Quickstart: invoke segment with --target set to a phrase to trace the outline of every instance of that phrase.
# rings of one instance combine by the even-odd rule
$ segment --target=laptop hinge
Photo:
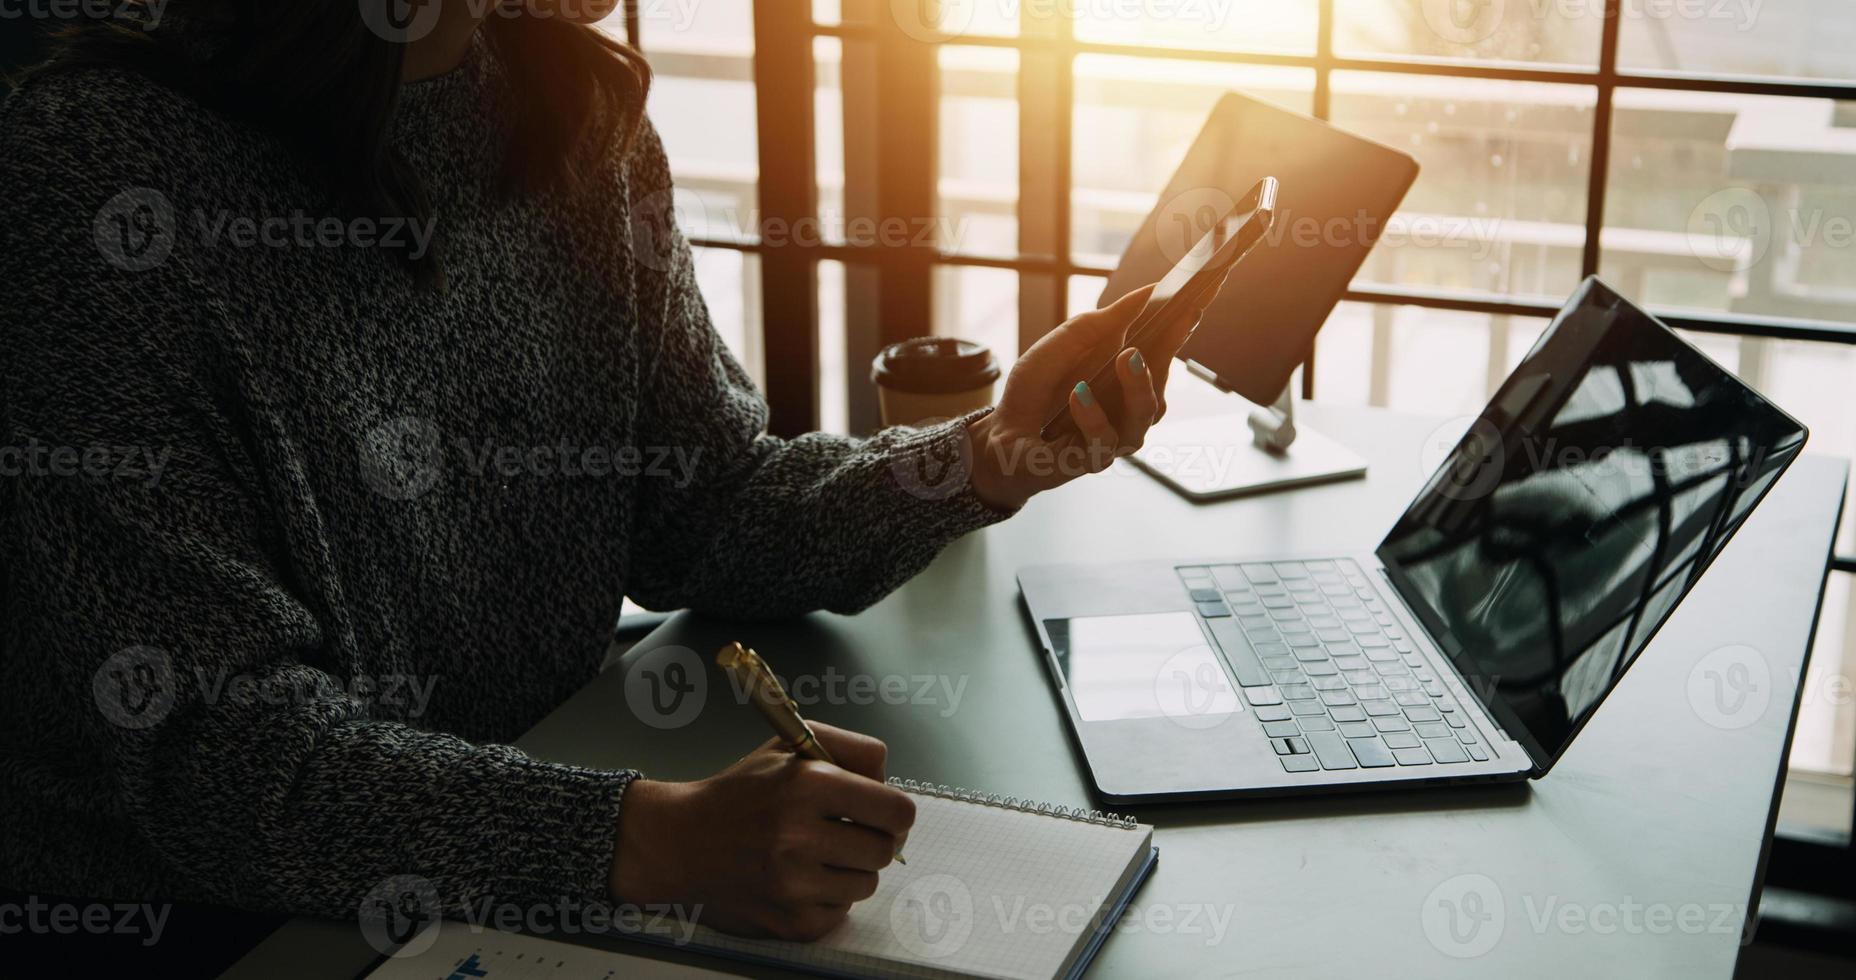
[[[1543,771],[1539,762],[1528,749],[1526,744],[1509,732],[1494,709],[1483,697],[1480,691],[1463,676],[1443,643],[1438,642],[1425,626],[1423,620],[1410,605],[1398,589],[1383,565],[1379,564],[1374,568],[1380,577],[1384,591],[1391,595],[1405,613],[1409,621],[1425,632],[1432,645],[1442,655],[1459,682],[1459,689],[1472,698],[1481,710],[1483,716],[1504,738],[1519,747],[1530,763],[1529,774],[1538,775]]]

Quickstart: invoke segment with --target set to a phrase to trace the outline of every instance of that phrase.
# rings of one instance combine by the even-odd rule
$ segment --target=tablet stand
[[[1255,408],[1245,417],[1229,414],[1163,420],[1149,431],[1144,447],[1130,458],[1142,469],[1188,499],[1203,501],[1268,492],[1365,476],[1366,462],[1360,455],[1318,432],[1297,428],[1294,421],[1294,399],[1287,385],[1272,406]],[[1249,440],[1239,435],[1248,427]]]

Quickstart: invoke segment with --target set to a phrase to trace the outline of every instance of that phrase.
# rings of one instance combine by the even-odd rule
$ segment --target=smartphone
[[[1184,316],[1209,304],[1238,262],[1266,235],[1275,218],[1278,183],[1274,177],[1264,177],[1238,203],[1216,221],[1209,230],[1156,285],[1149,299],[1127,330],[1125,341],[1087,383],[1112,424],[1120,426],[1125,400],[1114,361],[1126,347],[1136,347],[1150,364],[1155,363],[1153,345]],[[1056,441],[1079,432],[1066,402],[1040,431],[1045,441]]]

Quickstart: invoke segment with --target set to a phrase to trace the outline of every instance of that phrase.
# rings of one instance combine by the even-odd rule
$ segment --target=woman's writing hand
[[[717,775],[691,784],[638,780],[625,791],[609,888],[618,901],[631,905],[678,905],[707,925],[738,934],[807,941],[823,936],[845,919],[852,904],[875,893],[879,871],[890,863],[912,825],[916,811],[911,798],[883,782],[887,747],[879,740],[814,722],[810,726],[839,766],[798,757],[774,739]]]

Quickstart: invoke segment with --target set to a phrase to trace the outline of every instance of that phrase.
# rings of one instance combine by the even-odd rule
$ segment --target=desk
[[[1843,460],[1804,456],[1779,483],[1547,778],[1524,785],[1142,808],[1133,812],[1156,827],[1161,864],[1094,965],[1091,977],[1731,977],[1749,902],[1755,902],[1848,466]],[[1304,419],[1370,458],[1368,479],[1263,497],[1194,506],[1123,466],[1035,500],[1015,519],[955,543],[923,575],[859,617],[817,615],[779,625],[730,626],[679,615],[531,731],[519,744],[540,757],[593,766],[640,765],[655,778],[698,778],[723,767],[766,737],[763,724],[710,669],[704,707],[685,728],[654,729],[627,708],[626,682],[654,649],[685,646],[703,658],[729,637],[757,646],[788,678],[811,678],[823,700],[808,715],[887,740],[892,774],[1072,805],[1092,802],[1015,589],[1014,571],[1024,563],[1284,553],[1371,547],[1415,492],[1435,422],[1380,411],[1309,406]],[[298,920],[258,947],[231,976],[351,976],[371,958],[354,925]],[[1713,650],[1750,646],[1768,677],[1765,708],[1709,722],[1690,696]]]

